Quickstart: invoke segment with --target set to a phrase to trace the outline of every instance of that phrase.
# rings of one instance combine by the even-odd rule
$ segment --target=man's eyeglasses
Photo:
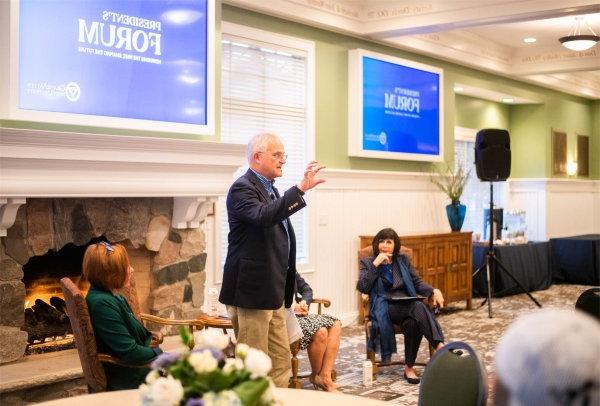
[[[276,152],[278,153],[272,153],[271,156],[275,159],[279,161],[287,161],[288,155],[284,153],[280,152]],[[260,151],[258,152],[260,153],[264,153],[266,152]]]
[[[108,255],[113,252],[114,252],[114,247],[109,243],[105,241],[101,241],[100,244],[104,245],[104,246],[106,250],[106,255]]]

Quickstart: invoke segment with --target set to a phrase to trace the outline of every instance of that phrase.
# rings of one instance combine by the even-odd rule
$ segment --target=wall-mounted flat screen
[[[348,97],[349,143],[349,155],[360,157],[426,161],[443,161],[443,71],[438,68],[398,58],[358,49],[349,51],[349,92]]]
[[[171,0],[167,1],[131,0],[76,1],[72,0],[12,0],[10,4],[11,22],[11,77],[9,118],[23,120],[199,134],[213,133],[214,79],[213,71],[214,0]]]

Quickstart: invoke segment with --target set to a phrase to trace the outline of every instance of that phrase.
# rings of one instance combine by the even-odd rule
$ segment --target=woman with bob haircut
[[[419,346],[424,335],[432,347],[437,350],[443,346],[444,338],[442,330],[431,310],[421,299],[431,298],[434,306],[438,308],[443,307],[444,300],[441,291],[433,288],[418,276],[408,257],[400,253],[400,237],[391,227],[378,231],[372,242],[373,256],[364,258],[360,262],[360,272],[357,288],[360,292],[369,295],[370,314],[372,319],[371,334],[368,345],[369,349],[375,351],[379,346],[383,365],[390,363],[392,353],[397,353],[393,324],[401,325],[404,333],[405,343],[405,361],[404,378],[411,384],[417,384],[421,381],[417,376],[414,367]]]
[[[158,348],[150,348],[152,336],[150,332],[138,321],[124,296],[118,292],[121,288],[128,287],[133,269],[130,265],[127,252],[123,246],[118,244],[112,245],[104,241],[87,246],[83,260],[83,275],[90,283],[90,288],[86,297],[87,304],[97,344],[98,351],[115,356],[132,365],[143,365],[147,364],[163,351]],[[141,367],[128,367],[107,363],[103,363],[107,379],[107,390],[135,389],[142,383],[149,372],[149,368]]]

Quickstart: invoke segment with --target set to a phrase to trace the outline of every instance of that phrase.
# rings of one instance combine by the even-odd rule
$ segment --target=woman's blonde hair
[[[122,288],[125,284],[129,266],[129,258],[126,250],[122,245],[118,244],[112,245],[104,241],[88,246],[84,255],[82,268],[84,277],[93,285],[99,288],[110,291]]]

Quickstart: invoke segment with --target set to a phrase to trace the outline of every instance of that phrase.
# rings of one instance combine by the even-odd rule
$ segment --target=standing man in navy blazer
[[[290,352],[285,317],[285,307],[290,307],[293,299],[296,268],[296,239],[289,217],[307,205],[302,196],[305,192],[323,182],[314,176],[324,167],[313,161],[308,164],[302,180],[281,196],[273,185],[275,178],[282,176],[282,169],[287,157],[282,143],[278,136],[271,134],[258,134],[248,142],[246,152],[249,163],[249,170],[233,183],[228,193],[226,204],[230,231],[228,237],[228,250],[224,268],[223,281],[219,301],[227,306],[238,343],[243,343],[263,351],[270,356],[273,366],[270,375],[277,387],[287,387],[290,374]]]

